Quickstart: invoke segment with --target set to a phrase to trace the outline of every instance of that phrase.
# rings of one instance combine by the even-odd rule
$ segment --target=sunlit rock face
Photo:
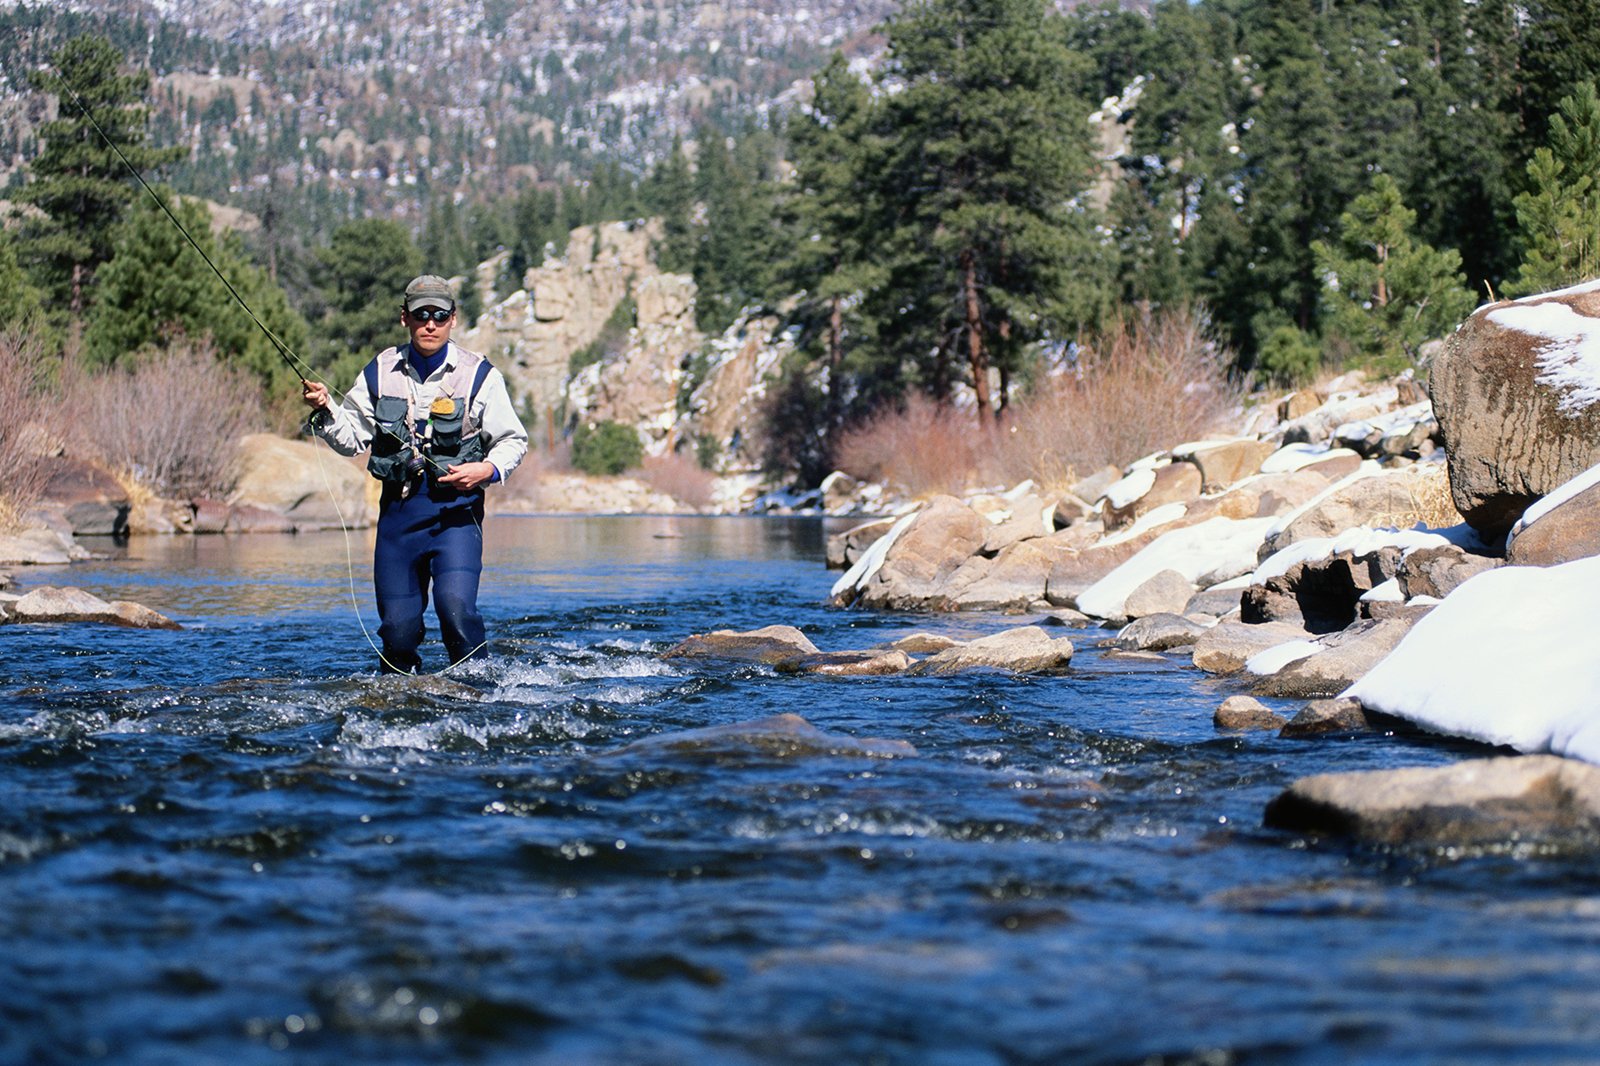
[[[1485,306],[1473,314],[1451,338],[1431,369],[1430,392],[1448,453],[1452,493],[1456,507],[1473,526],[1489,534],[1504,534],[1530,503],[1600,461],[1600,283],[1594,282],[1568,289]]]

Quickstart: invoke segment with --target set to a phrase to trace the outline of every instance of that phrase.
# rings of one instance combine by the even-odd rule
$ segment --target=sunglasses
[[[442,324],[450,319],[454,313],[454,309],[447,310],[443,309],[430,309],[425,308],[406,312],[413,321],[420,323],[430,321]]]

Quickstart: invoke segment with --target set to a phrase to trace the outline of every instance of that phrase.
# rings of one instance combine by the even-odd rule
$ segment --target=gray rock
[[[1328,834],[1384,846],[1451,846],[1549,842],[1591,848],[1600,843],[1600,767],[1551,755],[1531,755],[1469,760],[1448,766],[1316,775],[1299,780],[1267,805],[1265,824],[1292,831]]]
[[[1214,724],[1218,729],[1245,731],[1250,730],[1279,730],[1287,724],[1287,719],[1273,711],[1260,701],[1250,696],[1235,695],[1224,700],[1214,714]]]
[[[1193,658],[1194,666],[1208,673],[1229,673],[1242,669],[1246,661],[1257,653],[1294,640],[1309,640],[1313,635],[1300,626],[1289,622],[1271,622],[1253,625],[1235,621],[1223,621],[1203,634],[1196,643]]]
[[[742,632],[722,630],[703,635],[694,635],[662,653],[662,658],[711,658],[755,662],[772,665],[818,654],[816,646],[796,627],[785,625],[773,625],[752,631]]]
[[[0,563],[11,565],[58,565],[88,558],[90,553],[74,541],[70,535],[46,528],[30,528],[13,535],[0,536]]]
[[[1153,575],[1130,593],[1124,602],[1124,613],[1128,618],[1133,619],[1155,614],[1177,614],[1183,611],[1195,591],[1195,586],[1182,573],[1168,568]]]
[[[1222,617],[1239,610],[1245,587],[1239,587],[1230,589],[1214,587],[1196,592],[1187,602],[1180,613],[1187,615],[1201,614]]]
[[[641,739],[604,753],[604,758],[683,757],[724,762],[739,758],[863,757],[872,758],[913,757],[918,753],[912,744],[899,740],[860,738],[823,732],[798,715],[781,714],[749,721],[667,733]]]
[[[1023,626],[969,642],[965,645],[940,652],[913,666],[909,672],[918,675],[943,675],[983,668],[1001,669],[1016,672],[1034,672],[1067,666],[1074,652],[1070,638],[1052,638],[1039,626]]]
[[[1509,547],[1507,561],[1510,565],[1533,566],[1552,566],[1600,554],[1600,484],[1584,490],[1553,508],[1517,533]]]
[[[881,676],[905,672],[914,662],[904,650],[822,652],[783,660],[775,664],[779,672],[815,674],[827,676]]]
[[[1403,558],[1397,567],[1396,574],[1402,594],[1408,599],[1421,595],[1442,599],[1465,581],[1478,574],[1501,565],[1501,560],[1468,553],[1455,545],[1415,549]]]
[[[896,650],[914,654],[931,654],[943,651],[953,647],[961,646],[964,642],[944,635],[922,632],[916,632],[879,646],[877,650]]]
[[[1562,393],[1542,381],[1541,361],[1551,342],[1496,320],[1503,313],[1517,314],[1537,305],[1558,304],[1583,319],[1600,317],[1600,293],[1580,289],[1481,306],[1453,333],[1431,367],[1429,391],[1447,450],[1451,490],[1455,505],[1469,523],[1489,536],[1503,535],[1531,502],[1600,462],[1600,408],[1561,409]]]
[[[1337,733],[1369,732],[1372,727],[1360,703],[1352,699],[1330,699],[1312,700],[1281,729],[1279,735],[1285,738],[1307,738]]]
[[[1118,648],[1158,651],[1167,651],[1175,648],[1192,646],[1207,630],[1206,626],[1173,613],[1157,613],[1142,617],[1123,627],[1109,644]]]
[[[1414,624],[1414,618],[1390,618],[1381,620],[1358,622],[1339,634],[1322,639],[1323,651],[1292,662],[1276,673],[1262,679],[1253,689],[1257,695],[1302,698],[1335,696],[1360,679],[1391,652]]]

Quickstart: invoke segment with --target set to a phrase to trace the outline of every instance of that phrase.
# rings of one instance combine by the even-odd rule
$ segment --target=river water
[[[968,636],[1020,620],[830,611],[821,522],[801,520],[491,517],[484,597],[495,656],[444,678],[380,679],[352,604],[342,535],[139,539],[107,561],[21,573],[23,587],[56,582],[146,603],[184,623],[181,633],[89,627],[0,627],[0,1062],[59,1062],[928,1063],[932,1064],[1600,1061],[1600,877],[1585,855],[1387,853],[1318,842],[1260,827],[1264,804],[1295,778],[1312,772],[1441,763],[1482,751],[1427,738],[1373,736],[1317,742],[1217,734],[1210,713],[1238,685],[1198,675],[1175,658],[1129,659],[1097,650],[1100,631],[1079,631],[1073,668],[1056,676],[814,679],[731,663],[663,661],[658,652],[693,632],[791,622],[826,650],[864,647],[920,628]],[[892,759],[731,743],[674,749],[648,737],[793,712],[829,734],[910,742],[918,754]],[[374,628],[365,574],[371,534],[354,535],[357,605]]]

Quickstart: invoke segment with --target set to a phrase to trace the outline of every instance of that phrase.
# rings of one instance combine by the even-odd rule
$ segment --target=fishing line
[[[324,380],[262,321],[228,279],[113,139],[103,129],[71,84],[65,72],[57,70],[58,81],[89,124],[161,210],[167,219],[180,233],[222,283],[232,297],[273,345],[275,350],[304,387],[313,379],[338,396],[342,405],[348,395]],[[333,505],[345,539],[352,607],[364,637],[385,666],[397,673],[405,673],[386,658],[367,630],[357,601],[349,527],[327,474],[320,448],[315,448],[320,473]],[[453,669],[487,646],[487,638],[460,659],[439,671],[441,675]],[[426,454],[420,456],[438,471],[448,475],[449,468]],[[374,421],[374,431],[380,430],[403,443],[412,443]],[[476,514],[471,515],[481,541],[483,532]],[[302,367],[312,376],[300,372]]]

